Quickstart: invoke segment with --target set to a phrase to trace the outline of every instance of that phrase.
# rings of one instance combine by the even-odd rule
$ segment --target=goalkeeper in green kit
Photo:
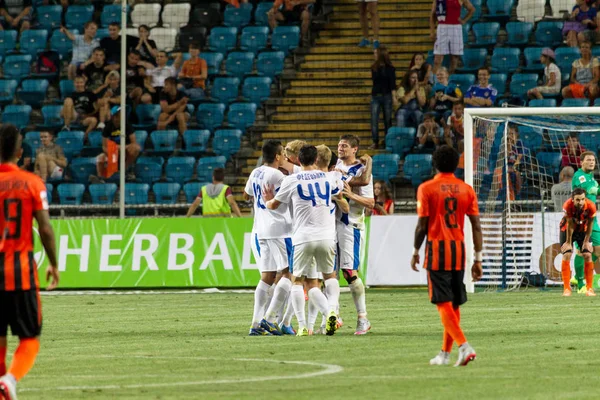
[[[587,151],[582,153],[580,157],[581,163],[581,168],[574,174],[572,182],[572,189],[581,188],[585,190],[587,198],[596,204],[596,199],[600,190],[598,182],[594,178],[594,172],[596,161],[595,152]],[[575,258],[575,272],[578,289],[578,293],[586,293],[586,288],[584,281],[584,259],[578,251]],[[597,249],[600,249],[600,235],[600,227],[596,218],[594,222],[591,239],[596,254]],[[594,262],[598,257],[594,253],[593,258]]]

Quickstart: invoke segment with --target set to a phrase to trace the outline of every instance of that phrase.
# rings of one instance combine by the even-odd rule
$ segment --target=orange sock
[[[562,273],[563,285],[565,290],[570,289],[571,272],[570,261],[567,261],[563,259],[562,262],[561,267]]]
[[[7,348],[5,347],[0,347],[0,376],[2,376],[6,374],[6,360]]]
[[[587,262],[585,262],[584,270],[586,283],[586,288],[588,289],[592,289],[593,287],[594,267],[594,263],[591,261]]]
[[[467,341],[462,330],[460,327],[459,322],[458,316],[450,302],[446,302],[437,304],[438,311],[440,314],[441,320],[445,330],[457,344],[459,347]]]
[[[453,341],[452,337],[446,329],[444,329],[443,338],[443,342],[442,351],[449,353],[451,352],[454,340]],[[459,307],[453,307],[454,312],[457,318],[458,323],[460,324],[460,311]]]
[[[15,352],[11,365],[8,371],[18,382],[30,371],[33,366],[41,344],[37,338],[28,338],[26,339],[21,339],[18,347]]]

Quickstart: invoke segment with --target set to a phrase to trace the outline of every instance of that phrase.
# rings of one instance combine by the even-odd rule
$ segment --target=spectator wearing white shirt
[[[156,90],[154,94],[146,93],[142,96],[142,103],[148,104],[153,103],[159,103],[160,95],[165,85],[165,80],[168,78],[174,78],[177,76],[177,72],[181,67],[183,58],[181,53],[177,53],[174,63],[171,66],[167,65],[168,57],[167,53],[164,51],[158,51],[156,58],[157,67],[148,62],[141,61],[137,64],[146,68],[146,76],[151,77],[151,85]]]
[[[82,35],[72,33],[64,27],[60,27],[60,31],[66,35],[73,43],[73,50],[71,62],[68,68],[68,77],[71,81],[74,79],[85,62],[89,60],[94,49],[100,46],[99,40],[95,38],[98,26],[95,22],[89,21],[84,26],[84,34]]]
[[[553,50],[549,48],[542,49],[541,62],[545,65],[544,72],[545,81],[544,85],[531,89],[527,93],[529,99],[543,99],[543,95],[558,95],[561,91],[561,72],[557,65],[554,62],[555,58],[555,54]]]

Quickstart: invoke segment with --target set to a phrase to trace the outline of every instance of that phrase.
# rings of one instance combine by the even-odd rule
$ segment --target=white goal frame
[[[510,117],[535,116],[579,115],[594,115],[600,116],[600,107],[536,107],[522,107],[516,108],[501,107],[497,108],[464,108],[464,181],[472,187],[474,183],[473,156],[474,122],[474,117],[498,117],[506,118]],[[466,220],[465,231],[466,264],[465,279],[465,284],[469,293],[473,293],[475,287],[471,277],[471,269],[474,257],[474,247],[470,221]]]

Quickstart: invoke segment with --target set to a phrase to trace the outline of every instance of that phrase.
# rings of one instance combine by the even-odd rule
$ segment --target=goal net
[[[477,109],[465,110],[465,153],[464,166],[465,180],[473,186],[478,196],[484,240],[483,257],[484,277],[475,286],[483,289],[510,290],[519,288],[526,271],[544,274],[549,285],[561,283],[559,235],[562,205],[570,196],[571,179],[563,179],[564,183],[558,186],[563,168],[570,167],[576,172],[581,165],[579,156],[585,149],[597,153],[600,142],[600,115],[589,108],[567,109],[502,108],[489,110]],[[473,143],[469,150],[467,143]]]

